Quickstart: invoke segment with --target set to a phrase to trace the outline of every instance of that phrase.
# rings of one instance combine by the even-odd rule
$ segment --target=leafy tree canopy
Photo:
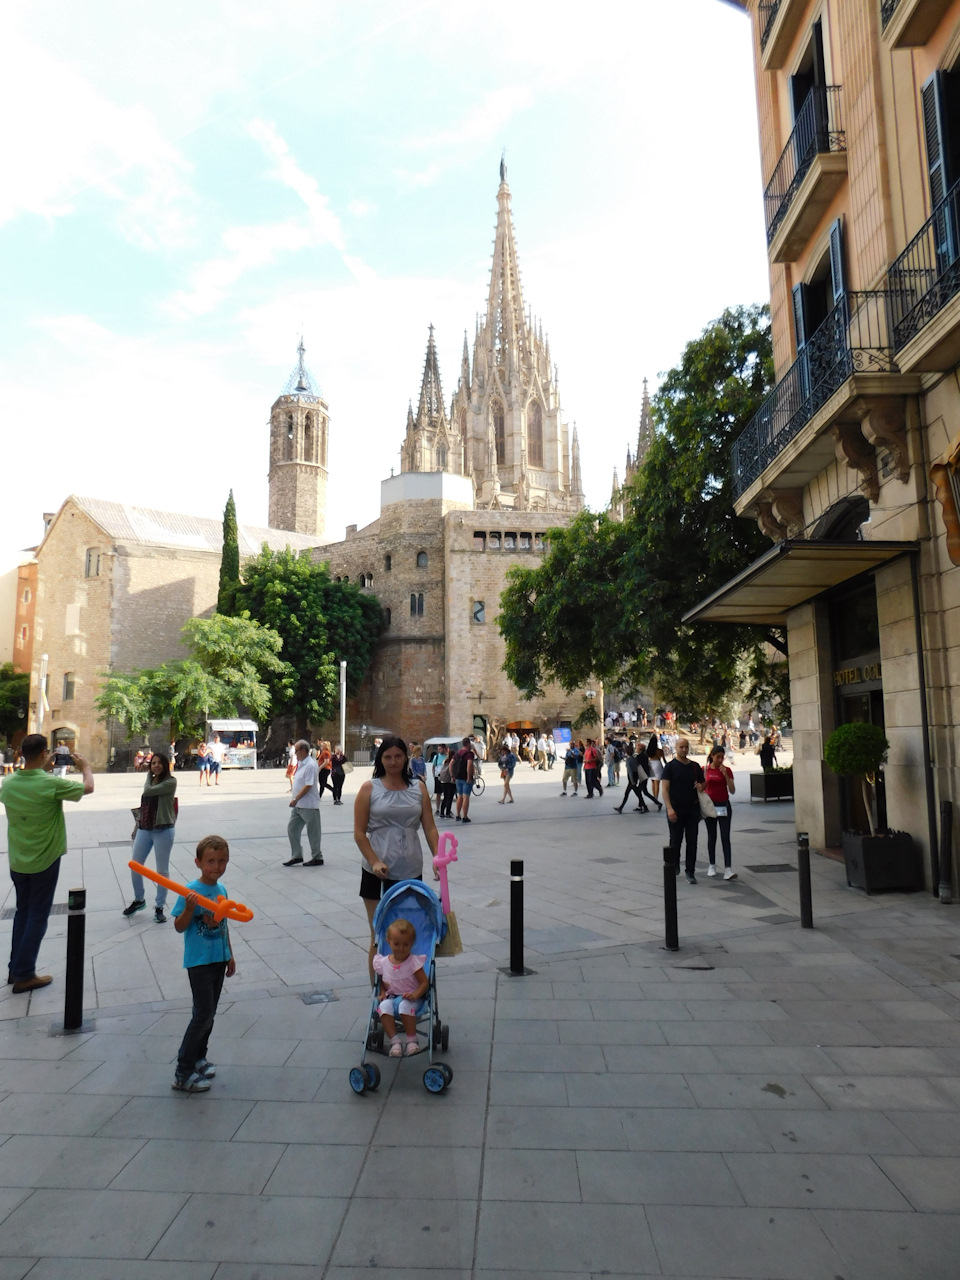
[[[550,550],[537,569],[512,569],[501,603],[499,626],[507,644],[504,669],[525,697],[540,696],[546,679],[555,679],[569,692],[592,679],[635,687],[652,686],[681,713],[702,716],[720,707],[750,670],[756,692],[773,687],[764,644],[786,651],[782,633],[754,627],[682,624],[683,614],[754,560],[769,544],[753,522],[735,516],[730,471],[730,447],[770,390],[773,371],[767,308],[749,307],[728,310],[685,349],[680,364],[666,375],[652,405],[657,432],[637,477],[623,492],[624,520],[583,511],[567,528],[549,531]]]
[[[379,602],[347,582],[332,582],[327,566],[288,550],[276,552],[264,547],[259,556],[243,564],[241,582],[234,593],[235,605],[282,637],[283,655],[292,671],[291,679],[270,680],[275,714],[291,713],[297,718],[298,732],[305,732],[307,720],[317,725],[330,718],[339,700],[339,662],[347,659],[347,693],[356,693],[367,671],[385,622]]]
[[[0,664],[0,733],[8,738],[19,728],[26,728],[29,697],[30,676],[26,673],[17,673],[11,662]]]
[[[240,578],[239,536],[234,496],[231,488],[224,511],[223,522],[223,541],[217,610],[221,614],[234,613],[233,594]]]
[[[181,631],[193,654],[186,659],[166,663],[157,668],[107,675],[95,701],[101,720],[116,719],[126,728],[128,736],[166,722],[172,738],[202,733],[206,717],[234,718],[244,709],[260,719],[270,716],[271,694],[267,680],[281,688],[292,674],[279,655],[283,643],[278,635],[246,617],[213,616],[207,619],[190,619]]]

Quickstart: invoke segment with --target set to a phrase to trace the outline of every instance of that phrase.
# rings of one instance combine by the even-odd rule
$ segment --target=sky
[[[0,404],[0,572],[42,537],[42,512],[57,510],[70,492],[218,518],[232,487],[241,523],[266,524],[269,409],[296,363],[298,340],[331,412],[327,539],[378,517],[380,481],[398,466],[408,401],[418,397],[429,326],[435,326],[445,400],[455,391],[464,333],[486,305],[501,153],[505,150],[525,302],[549,335],[565,420],[578,426],[587,504],[602,509],[637,433],[644,376],[652,390],[693,338],[727,306],[767,300],[768,287],[749,19],[721,0],[576,0],[273,0],[164,0],[163,5],[131,5],[125,0],[7,0],[0,11]]]

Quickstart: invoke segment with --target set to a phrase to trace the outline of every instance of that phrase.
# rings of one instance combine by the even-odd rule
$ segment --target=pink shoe
[[[407,1041],[405,1056],[413,1056],[421,1052],[421,1045],[416,1041]]]
[[[389,1052],[388,1057],[393,1058],[401,1058],[403,1055],[403,1047],[399,1039],[392,1043]]]

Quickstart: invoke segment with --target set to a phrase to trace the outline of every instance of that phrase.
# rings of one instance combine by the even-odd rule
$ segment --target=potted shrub
[[[846,831],[842,834],[848,884],[872,892],[879,889],[913,890],[921,887],[920,867],[912,837],[908,833],[886,830],[878,832],[876,820],[876,779],[880,768],[887,758],[889,744],[881,727],[864,723],[839,725],[825,744],[824,757],[829,768],[838,775],[859,778],[869,829],[867,833]]]
[[[793,768],[789,766],[777,767],[769,771],[750,774],[750,793],[751,802],[755,799],[761,799],[765,802],[769,800],[794,800]]]

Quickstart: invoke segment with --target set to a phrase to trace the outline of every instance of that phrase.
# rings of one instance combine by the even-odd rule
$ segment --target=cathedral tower
[[[463,449],[459,433],[452,428],[445,412],[434,335],[434,328],[431,323],[417,413],[414,418],[412,404],[408,410],[406,433],[401,452],[401,471],[443,471],[454,474],[463,474]]]
[[[305,350],[302,339],[298,348],[298,362],[283,391],[270,410],[269,509],[268,522],[271,527],[316,536],[322,541],[325,530],[329,418],[328,408],[304,364]]]
[[[636,454],[632,456],[628,446],[625,474],[625,484],[631,482],[635,477],[645,459],[654,438],[654,431],[650,401],[648,391],[648,381],[644,377],[642,402]]]
[[[474,477],[478,507],[577,512],[583,505],[576,440],[571,447],[567,425],[562,421],[555,372],[541,327],[524,308],[505,165],[501,161],[497,224],[486,314],[475,335],[472,372],[466,343],[459,384],[451,404],[451,425],[463,443],[463,472]]]

